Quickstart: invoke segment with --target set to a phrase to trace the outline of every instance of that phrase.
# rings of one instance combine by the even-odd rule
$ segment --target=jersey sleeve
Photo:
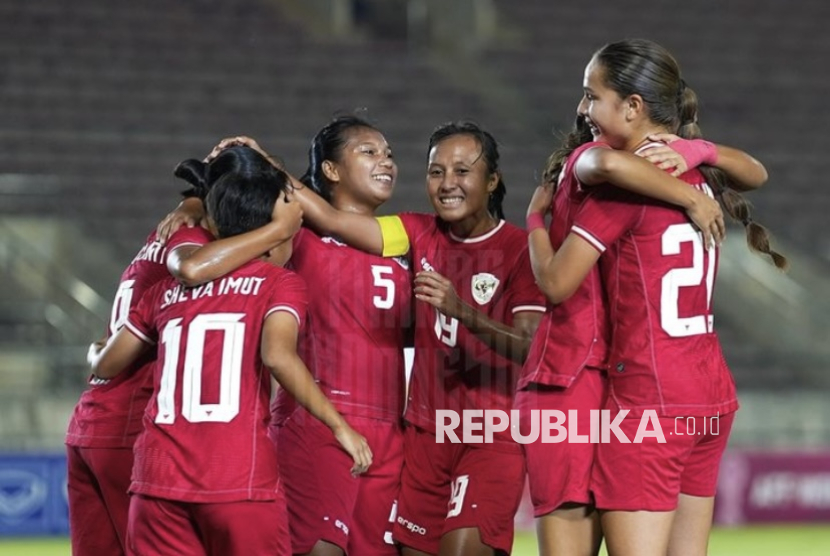
[[[298,275],[289,271],[284,271],[273,291],[269,302],[269,306],[265,313],[265,319],[275,312],[283,311],[292,315],[297,319],[300,329],[304,326],[306,319],[306,314],[308,303],[308,296],[306,282]]]
[[[537,285],[533,274],[529,256],[529,251],[527,245],[525,245],[515,264],[513,271],[511,291],[509,303],[509,308],[512,314],[526,311],[530,311],[544,313],[546,309],[545,299],[543,294]]]
[[[586,152],[594,148],[599,148],[612,149],[609,145],[601,142],[591,141],[592,142],[585,143],[576,148],[569,156],[564,169],[563,170],[562,175],[571,175],[576,184],[576,189],[580,191],[590,191],[594,186],[585,184],[580,181],[574,170],[577,160]]]
[[[169,239],[167,243],[167,251],[168,255],[176,248],[187,245],[191,245],[199,247],[208,243],[215,238],[206,230],[200,226],[188,227],[183,226],[176,231]]]
[[[139,301],[130,312],[125,325],[133,334],[146,343],[155,345],[157,343],[158,333],[154,324],[154,318],[156,310],[159,305],[162,292],[165,291],[165,284],[169,285],[168,280],[163,280],[157,283],[145,292],[141,297]]]
[[[398,215],[377,217],[376,219],[380,227],[383,239],[383,257],[389,257],[401,256],[408,253],[410,246],[407,231],[401,218]]]
[[[626,233],[634,228],[642,218],[645,208],[644,198],[619,189],[609,184],[604,184],[595,187],[582,203],[578,211],[570,231],[585,240],[601,253]]]

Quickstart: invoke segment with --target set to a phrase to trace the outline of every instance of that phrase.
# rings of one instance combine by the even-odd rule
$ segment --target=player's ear
[[[335,163],[329,160],[324,160],[322,164],[322,171],[327,180],[333,183],[339,182],[339,173],[337,167]]]

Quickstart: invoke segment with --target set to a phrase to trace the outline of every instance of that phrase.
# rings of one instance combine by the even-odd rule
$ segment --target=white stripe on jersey
[[[546,308],[542,306],[532,305],[520,305],[522,306],[517,306],[513,308],[511,312],[514,314],[518,312],[527,311],[541,312],[545,312]]]
[[[291,307],[282,305],[278,305],[270,309],[264,316],[264,320],[268,318],[272,313],[279,311],[287,312],[293,315],[297,320],[299,325],[303,324],[302,323],[300,317],[296,310]]]
[[[151,339],[145,335],[140,331],[128,320],[125,325],[129,330],[141,340],[146,343],[153,345],[157,344]]]
[[[575,233],[587,241],[595,248],[602,254],[606,249],[602,242],[590,233],[584,229],[578,226],[574,225],[571,230],[574,234]]]

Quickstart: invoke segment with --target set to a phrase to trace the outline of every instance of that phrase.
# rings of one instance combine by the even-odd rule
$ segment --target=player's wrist
[[[529,212],[526,218],[526,229],[529,234],[538,229],[546,230],[545,220],[543,214],[540,212]]]
[[[713,143],[699,138],[697,139],[679,139],[668,145],[679,154],[683,158],[690,169],[695,168],[703,164],[712,166],[716,165],[718,158],[717,146]]]

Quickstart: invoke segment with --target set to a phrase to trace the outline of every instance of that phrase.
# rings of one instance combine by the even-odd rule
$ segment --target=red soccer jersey
[[[451,281],[458,296],[491,319],[511,326],[516,312],[544,310],[543,296],[535,283],[529,260],[526,232],[502,220],[495,229],[482,236],[465,239],[455,237],[443,223],[434,215],[406,213],[399,215],[409,238],[410,248],[409,256],[415,271],[430,270],[437,272]],[[448,318],[427,303],[415,302],[415,353],[406,413],[407,421],[427,430],[435,430],[436,409],[454,410],[460,414],[463,409],[497,409],[509,412],[521,366],[500,356],[453,318]],[[494,434],[494,439],[501,442],[513,442],[509,430]]]
[[[584,201],[571,229],[601,251],[600,269],[607,288],[612,326],[612,342],[609,359],[610,392],[608,406],[613,409],[629,409],[634,414],[646,409],[655,409],[663,416],[705,416],[728,413],[737,409],[735,386],[722,354],[718,338],[714,332],[711,304],[719,253],[718,248],[704,248],[701,236],[682,211],[661,203],[607,186],[600,186]],[[711,195],[711,190],[697,169],[683,174],[681,179]]]
[[[155,359],[155,354],[150,354],[113,379],[103,380],[91,375],[88,388],[81,396],[71,418],[65,440],[68,445],[82,447],[107,448],[123,448],[132,447],[137,435],[141,432],[143,413],[152,392],[151,366]],[[131,308],[135,306],[145,291],[160,280],[169,277],[166,267],[166,256],[170,249],[157,241],[155,231],[148,236],[144,245],[123,273],[112,307],[111,317],[107,333],[107,339],[123,325]]]
[[[147,342],[160,342],[154,376],[154,393],[145,413],[144,432],[135,443],[135,460],[131,492],[162,498],[189,502],[206,503],[274,499],[278,483],[277,458],[266,432],[269,420],[270,373],[260,359],[263,322],[273,311],[287,311],[303,322],[307,301],[305,284],[293,272],[259,261],[252,261],[226,276],[197,287],[186,288],[171,278],[154,286],[130,315],[126,327]]]
[[[594,267],[588,274],[572,296],[563,302],[555,305],[548,302],[546,312],[533,339],[518,387],[523,388],[531,383],[568,387],[585,366],[603,367],[606,361],[610,331],[607,306],[598,268]],[[609,148],[604,143],[590,142],[575,149],[568,158],[561,174],[561,178],[553,199],[552,218],[549,235],[553,248],[558,251],[567,236],[581,204],[589,192],[579,181],[574,171],[576,160],[589,148],[598,147]]]
[[[152,392],[152,365],[156,360],[153,352],[111,380],[102,380],[90,374],[88,389],[82,395],[72,415],[66,437],[66,443],[73,446],[101,448],[120,448],[131,447],[142,428],[144,410]],[[167,254],[179,246],[191,243],[206,243],[211,237],[203,228],[182,228],[164,246],[157,241],[155,231],[149,235],[144,245],[122,275],[112,308],[111,318],[107,333],[107,339],[123,325],[130,311],[138,302],[145,291],[159,281],[170,276],[166,267]]]
[[[411,278],[408,260],[401,258],[390,259],[371,255],[348,246],[330,237],[321,238],[309,229],[302,229],[295,237],[290,267],[303,278],[314,295],[309,299],[308,322],[300,342],[300,354],[322,390],[339,411],[344,414],[394,421],[401,418],[403,411],[405,382],[403,353],[405,328],[409,326],[411,295]],[[292,397],[281,389],[273,406],[275,422],[281,422],[292,412],[296,405]]]

